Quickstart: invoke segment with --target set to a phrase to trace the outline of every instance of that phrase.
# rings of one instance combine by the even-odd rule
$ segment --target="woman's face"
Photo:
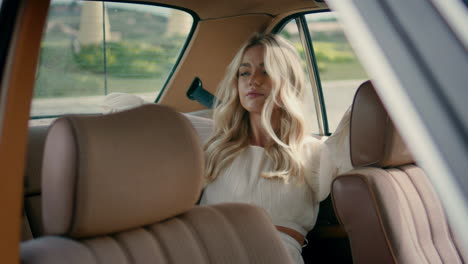
[[[256,113],[260,114],[266,99],[270,94],[272,85],[271,80],[265,70],[264,63],[264,47],[261,45],[255,45],[246,50],[242,58],[240,66],[238,70],[238,89],[240,100],[240,102],[244,109],[250,113]]]

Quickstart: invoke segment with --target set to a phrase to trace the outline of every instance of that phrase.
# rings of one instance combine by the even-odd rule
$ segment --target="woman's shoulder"
[[[308,160],[319,154],[323,146],[326,141],[327,137],[323,137],[314,135],[307,135],[302,144],[303,154],[306,160]]]
[[[305,177],[306,181],[316,194],[318,202],[324,200],[330,191],[331,182],[337,175],[343,173],[352,169],[350,157],[349,136],[349,127],[350,111],[348,110],[344,115],[334,134],[329,137],[316,138],[312,137],[308,137],[304,144],[305,162],[304,166],[305,170]]]

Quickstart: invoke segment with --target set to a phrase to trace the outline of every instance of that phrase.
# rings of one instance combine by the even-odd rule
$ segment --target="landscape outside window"
[[[48,19],[42,40],[39,64],[37,71],[31,114],[32,117],[68,114],[69,113],[102,113],[101,102],[108,93],[118,92],[136,94],[148,101],[154,101],[169,75],[185,43],[193,23],[192,16],[182,11],[163,7],[122,3],[108,3],[89,1],[54,0],[51,4]]]
[[[355,92],[361,83],[368,79],[367,75],[353,51],[339,23],[333,12],[309,14],[305,16],[313,43],[316,59],[318,65],[322,88],[324,96],[327,113],[329,129],[330,133],[334,131],[346,110],[351,106]]]
[[[334,132],[343,115],[351,104],[356,90],[362,82],[368,79],[367,75],[359,62],[347,40],[341,27],[333,12],[306,14],[305,17],[309,31],[313,44],[314,53],[318,67],[319,75],[324,96],[328,122],[329,132]],[[304,57],[304,50],[299,38],[296,24],[289,23],[284,28],[281,34],[293,42],[299,53]]]

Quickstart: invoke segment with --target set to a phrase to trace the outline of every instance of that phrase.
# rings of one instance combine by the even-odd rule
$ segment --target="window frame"
[[[0,116],[0,166],[2,174],[3,183],[0,189],[0,201],[4,208],[2,215],[2,225],[0,231],[3,235],[3,239],[0,243],[0,249],[3,253],[2,260],[6,263],[18,263],[20,260],[18,246],[20,242],[20,236],[22,213],[22,192],[26,149],[27,145],[27,124],[29,116],[29,110],[34,82],[35,66],[36,68],[41,35],[45,22],[50,0],[41,0],[29,1],[19,0],[16,9],[4,9],[6,3],[13,0],[3,0],[1,8],[0,17],[4,22],[4,12],[11,11],[7,16],[13,16],[10,24],[0,24],[2,28],[7,25],[11,26],[11,31],[0,31],[2,36],[6,35],[8,38],[2,38],[0,42],[8,42],[9,50],[2,50],[6,56],[1,61],[3,69],[0,73],[2,77],[1,85]]]
[[[4,73],[6,66],[8,54],[10,49],[10,45],[13,37],[13,33],[15,28],[15,24],[18,14],[20,11],[21,1],[9,0],[0,0],[0,32],[1,37],[0,42],[0,83],[2,82]],[[0,85],[0,98],[2,97],[1,93],[3,89],[2,85]]]
[[[154,103],[158,103],[166,91],[167,86],[172,79],[174,74],[180,63],[192,39],[199,22],[200,18],[197,13],[189,9],[179,7],[171,5],[163,4],[152,4],[144,3],[153,6],[158,6],[163,7],[170,8],[186,12],[192,16],[193,22],[191,28],[184,44],[174,64],[159,93],[155,98]],[[140,2],[135,2],[138,3]]]
[[[309,76],[311,81],[314,97],[318,124],[321,136],[330,136],[331,134],[329,130],[327,110],[321,81],[313,43],[310,33],[309,27],[305,18],[306,15],[319,13],[332,12],[330,9],[302,12],[293,14],[284,18],[273,28],[272,33],[279,34],[286,24],[295,19],[298,27],[299,33],[301,36],[301,40],[306,56],[306,61],[308,68]],[[303,35],[305,39],[302,39]]]
[[[450,63],[457,69],[463,69],[460,58],[466,59],[466,51],[460,48],[468,37],[466,31],[460,36],[461,31],[450,28],[452,21],[447,20],[445,11],[440,11],[436,0],[426,1],[413,1],[410,9],[399,1],[347,1],[329,0],[328,4],[339,14],[344,24],[344,28],[358,57],[373,80],[375,88],[388,112],[420,167],[425,171],[442,202],[453,232],[458,232],[458,237],[467,247],[468,234],[465,230],[468,213],[468,181],[466,175],[468,168],[468,150],[467,146],[468,138],[468,116],[461,114],[466,112],[466,106],[460,111],[454,109],[457,100],[466,98],[466,90],[464,86],[455,86],[447,82],[434,82],[434,78],[439,75],[441,79],[448,77],[447,65],[442,61],[430,62],[440,54],[432,52],[431,47],[441,47],[442,41],[449,41],[443,47],[451,48],[449,53],[442,54],[447,58],[457,58]],[[450,81],[456,81],[462,84],[468,83],[468,76],[462,73],[450,77]],[[458,88],[457,97],[449,98],[448,93]],[[421,38],[416,37],[429,28],[432,32]],[[456,1],[447,1],[446,5],[454,5],[450,8],[458,8]],[[429,16],[422,19],[419,13]],[[371,52],[374,56],[365,56]],[[418,35],[410,34],[417,31]]]
[[[192,39],[195,31],[197,27],[200,20],[199,15],[192,10],[176,6],[166,4],[154,3],[142,2],[138,1],[134,2],[116,1],[111,1],[101,0],[97,2],[107,3],[111,2],[116,3],[138,4],[142,5],[153,6],[158,7],[169,8],[185,12],[191,16],[193,21],[190,30],[178,56],[158,94],[156,96],[153,102],[158,103],[162,96],[165,92],[168,84],[171,80],[174,74],[180,63],[180,62],[186,51],[188,46]],[[30,116],[30,120],[48,119],[53,118],[57,118],[62,116],[65,114],[58,114],[56,115],[48,115]],[[90,115],[100,115],[100,113],[96,113],[94,114],[87,114]]]

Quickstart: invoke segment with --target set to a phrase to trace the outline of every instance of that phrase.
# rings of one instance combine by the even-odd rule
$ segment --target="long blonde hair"
[[[206,162],[206,177],[209,182],[214,181],[223,169],[240,153],[249,145],[250,135],[250,128],[249,113],[241,106],[238,90],[238,71],[243,56],[246,50],[253,46],[260,45],[264,46],[264,63],[266,72],[271,79],[272,85],[271,93],[266,99],[262,110],[261,119],[262,126],[271,142],[265,146],[266,154],[272,159],[274,166],[273,171],[262,172],[261,176],[265,178],[281,178],[287,183],[292,176],[302,183],[304,179],[304,164],[302,150],[305,134],[305,124],[302,107],[302,98],[305,88],[305,78],[299,57],[294,47],[281,37],[273,34],[255,34],[238,52],[228,67],[225,77],[218,87],[214,113],[214,129],[212,137],[208,140],[204,147]],[[272,126],[272,114],[274,109],[279,113],[280,129],[275,132]]]

